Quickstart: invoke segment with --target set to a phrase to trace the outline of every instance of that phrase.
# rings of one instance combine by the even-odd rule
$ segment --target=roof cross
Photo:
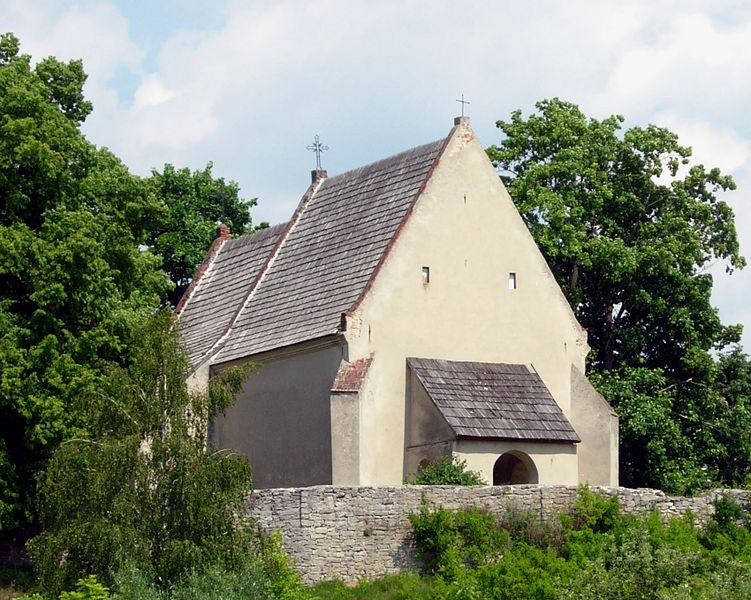
[[[321,144],[318,133],[314,137],[314,143],[306,147],[308,150],[313,151],[316,155],[316,166],[317,170],[321,170],[321,154],[323,151],[327,151],[330,147]]]
[[[470,101],[466,101],[464,98],[464,94],[462,93],[460,101],[459,98],[455,101],[461,103],[461,116],[464,117],[465,104],[470,104]]]

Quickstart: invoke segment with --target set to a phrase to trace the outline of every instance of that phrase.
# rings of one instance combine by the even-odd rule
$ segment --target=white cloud
[[[133,110],[138,111],[146,107],[158,106],[170,100],[176,96],[176,92],[168,89],[163,85],[157,76],[152,74],[144,77],[134,95]]]
[[[724,126],[714,126],[707,121],[688,119],[673,113],[658,113],[654,120],[662,126],[666,127],[678,135],[681,144],[691,146],[693,162],[704,164],[707,168],[718,167],[725,172],[731,173],[746,165],[751,157],[751,140],[744,138],[734,129]]]
[[[706,14],[689,10],[679,11],[657,32],[643,40],[635,39],[618,59],[609,81],[603,87],[597,101],[601,106],[619,104],[629,114],[643,117],[667,108],[681,107],[694,114],[711,114],[719,122],[727,122],[746,112],[751,89],[746,76],[751,66],[751,19],[739,20],[731,24],[719,23]]]
[[[499,139],[493,123],[518,107],[529,113],[535,100],[556,95],[574,101],[595,117],[622,112],[630,125],[654,122],[677,131],[682,141],[693,146],[696,160],[734,173],[741,189],[726,198],[736,209],[742,248],[751,255],[751,216],[741,200],[751,187],[751,122],[747,114],[751,98],[751,5],[741,0],[716,1],[688,0],[574,0],[564,3],[547,0],[533,3],[432,0],[325,0],[265,2],[229,1],[216,9],[225,19],[216,26],[177,29],[154,41],[147,70],[144,50],[133,39],[139,23],[128,23],[114,2],[55,2],[51,0],[0,0],[0,15],[21,38],[26,51],[38,56],[83,57],[90,77],[86,93],[96,104],[85,130],[94,142],[111,147],[135,171],[143,174],[167,161],[196,168],[213,159],[216,174],[238,180],[247,196],[261,196],[256,219],[285,220],[308,183],[312,159],[305,149],[316,132],[332,148],[324,157],[329,172],[338,172],[446,134],[458,107],[454,99],[467,93],[473,124],[486,146]],[[739,294],[751,297],[751,276],[744,273],[726,283],[718,274],[716,298],[733,312]],[[116,83],[123,71],[133,80],[127,90]]]

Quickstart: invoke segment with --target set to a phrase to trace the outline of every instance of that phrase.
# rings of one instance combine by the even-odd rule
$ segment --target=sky
[[[118,1],[0,0],[0,32],[12,31],[21,39],[22,51],[38,59],[51,54],[61,59],[82,58],[89,77],[84,91],[95,109],[82,128],[92,143],[112,149],[136,174],[145,175],[167,163],[197,169],[212,161],[214,174],[239,183],[243,197],[259,199],[252,213],[254,221],[287,221],[309,183],[316,158],[306,149],[317,133],[329,148],[321,160],[332,175],[445,136],[461,107],[455,100],[465,93],[473,128],[485,146],[501,141],[495,122],[518,108],[528,115],[537,100],[556,96],[577,103],[586,114],[599,119],[615,113],[626,116],[626,127],[652,123],[672,129],[706,167],[717,166],[734,177],[739,190],[721,196],[734,208],[742,252],[751,260],[751,0],[569,0],[565,1],[323,0],[258,2],[227,0],[124,0]],[[751,266],[728,276],[720,262],[710,267],[715,279],[713,299],[725,323],[744,323],[744,347],[751,350]]]

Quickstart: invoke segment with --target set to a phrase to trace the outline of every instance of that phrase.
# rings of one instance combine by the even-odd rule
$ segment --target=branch
[[[62,446],[71,443],[80,443],[94,445],[101,447],[105,447],[102,443],[92,440],[80,438],[72,438],[64,441],[60,445]]]
[[[110,397],[100,392],[97,392],[99,396],[106,400],[110,402],[122,412],[129,418],[131,422],[140,427],[140,423],[135,419],[118,403]],[[145,393],[139,388],[145,401]]]

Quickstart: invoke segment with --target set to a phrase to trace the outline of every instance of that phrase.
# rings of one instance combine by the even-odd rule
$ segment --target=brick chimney
[[[225,224],[220,222],[217,228],[217,233],[216,238],[223,240],[227,240],[231,238],[231,230],[229,226]]]
[[[322,169],[318,169],[316,170],[312,170],[311,173],[311,181],[312,183],[316,183],[318,181],[327,177],[327,171]]]

